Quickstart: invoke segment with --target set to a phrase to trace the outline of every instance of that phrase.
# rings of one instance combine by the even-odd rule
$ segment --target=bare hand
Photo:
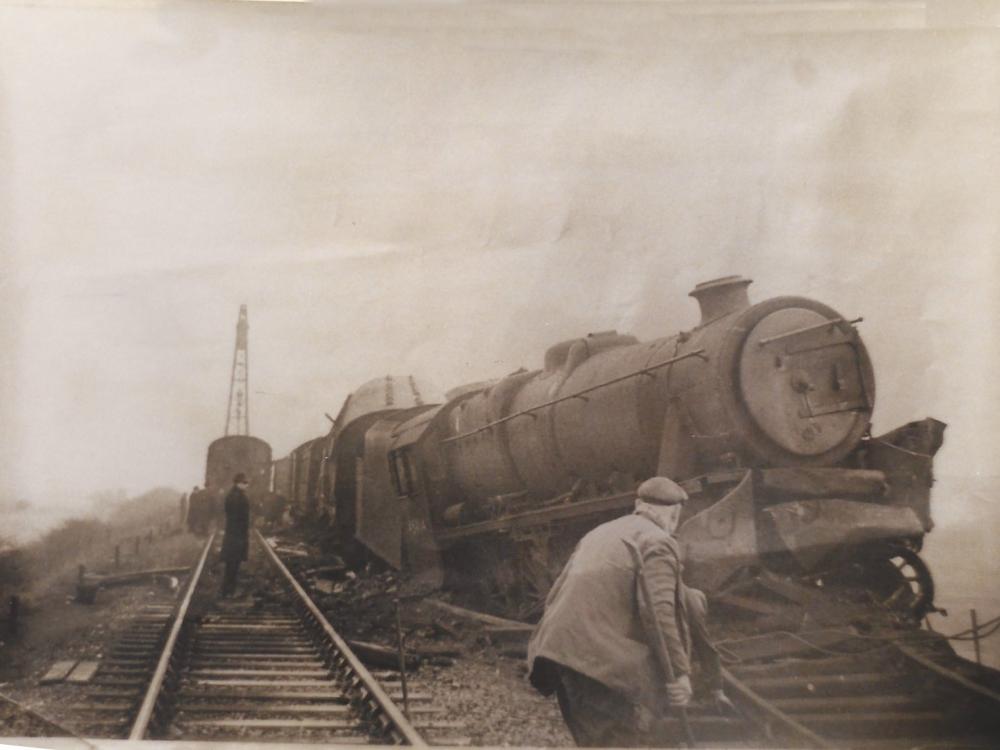
[[[666,686],[668,702],[670,706],[677,707],[682,707],[688,705],[692,697],[692,688],[689,676],[684,675],[672,682],[668,682]]]
[[[721,689],[712,691],[712,696],[717,712],[721,715],[739,715],[734,705]]]

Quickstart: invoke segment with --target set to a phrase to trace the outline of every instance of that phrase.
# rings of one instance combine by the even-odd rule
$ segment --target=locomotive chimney
[[[747,288],[752,280],[733,275],[700,283],[688,294],[698,301],[701,311],[701,320],[699,325],[704,325],[720,317],[746,308],[750,306]]]

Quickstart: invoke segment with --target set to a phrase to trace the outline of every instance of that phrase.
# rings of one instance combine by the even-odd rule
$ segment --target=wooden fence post
[[[972,635],[974,646],[976,662],[977,664],[981,664],[981,652],[977,611],[973,607],[970,611],[971,622],[972,626]]]
[[[10,635],[15,636],[18,634],[19,626],[19,609],[20,601],[18,595],[11,595],[9,601],[9,616],[8,623]]]

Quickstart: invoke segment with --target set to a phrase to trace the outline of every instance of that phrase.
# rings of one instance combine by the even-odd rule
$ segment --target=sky
[[[189,487],[202,481],[206,445],[223,433],[236,319],[240,303],[249,306],[251,429],[280,455],[323,432],[349,392],[372,377],[413,374],[446,389],[540,365],[547,346],[594,331],[616,329],[648,340],[696,325],[699,311],[687,294],[696,283],[731,273],[753,278],[752,301],[790,293],[820,299],[859,324],[877,370],[875,432],[930,415],[950,424],[936,468],[942,476],[998,476],[996,449],[1000,436],[998,182],[1000,178],[1000,15],[990,3],[838,3],[483,3],[0,2],[0,422],[0,510],[20,500],[53,515],[84,507],[87,495],[117,487],[135,495],[155,486]]]

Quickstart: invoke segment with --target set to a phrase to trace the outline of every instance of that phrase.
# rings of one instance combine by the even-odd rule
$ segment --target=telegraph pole
[[[248,329],[247,308],[246,304],[241,304],[236,329],[236,340],[233,358],[226,423],[225,435],[249,435],[249,399],[248,376],[249,371],[248,356]]]

